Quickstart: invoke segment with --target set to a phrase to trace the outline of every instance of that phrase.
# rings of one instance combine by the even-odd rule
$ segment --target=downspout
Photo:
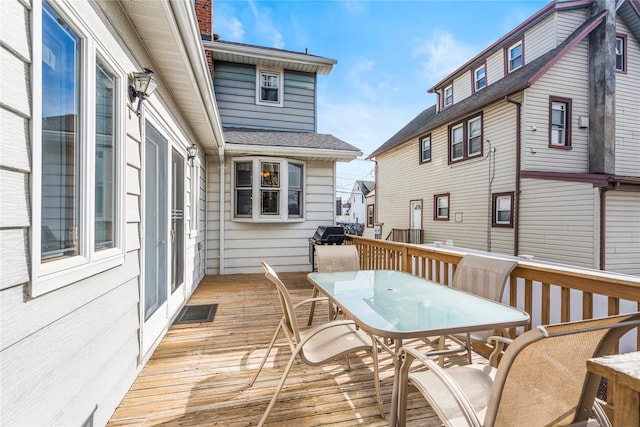
[[[507,95],[504,101],[516,105],[517,124],[516,127],[516,164],[514,213],[513,225],[514,229],[513,255],[517,256],[519,252],[519,207],[521,176],[521,113],[522,103],[510,99]]]
[[[599,270],[605,270],[606,266],[606,250],[605,252],[606,244],[606,192],[611,188],[605,187],[600,189],[600,231],[599,266]]]
[[[219,197],[219,275],[225,274],[225,219],[224,215],[225,209],[225,165],[224,150],[221,146],[219,149],[219,159],[220,164],[219,171],[220,176],[219,177],[220,186],[219,191],[220,192]]]
[[[495,177],[495,148],[491,144],[489,140],[486,141],[489,146],[489,154],[487,155],[488,165],[488,202],[487,225],[487,252],[491,252],[491,237],[492,215],[492,184]],[[492,162],[493,161],[494,166],[492,169]]]

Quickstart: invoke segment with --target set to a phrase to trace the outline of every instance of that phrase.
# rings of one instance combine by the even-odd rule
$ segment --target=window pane
[[[476,86],[476,90],[479,89],[483,88],[486,84],[486,72],[485,68],[481,68],[477,70],[476,70],[475,74]]]
[[[452,147],[451,159],[458,159],[463,157],[463,126],[452,129]]]
[[[45,260],[59,257],[79,255],[79,190],[80,155],[78,135],[79,89],[79,38],[64,22],[62,18],[45,1],[42,8],[42,142],[41,259]]]
[[[115,231],[114,226],[115,216],[116,184],[114,180],[116,175],[115,148],[113,131],[114,113],[114,77],[110,76],[98,62],[96,69],[96,142],[95,175],[95,249],[110,248],[115,247]]]
[[[261,167],[262,187],[279,187],[279,170],[280,164],[271,162],[262,162]]]
[[[277,74],[261,73],[261,101],[278,102],[279,75]]]
[[[252,210],[251,195],[252,191],[249,189],[237,189],[236,192],[236,216],[252,216]]]
[[[261,193],[261,205],[262,207],[261,214],[266,215],[279,215],[279,191],[270,191],[262,190]]]
[[[430,137],[427,137],[422,139],[422,149],[421,151],[422,155],[422,159],[423,161],[430,160],[431,154],[431,150]]]
[[[235,162],[236,174],[236,187],[252,187],[252,162]]]
[[[509,224],[511,221],[511,210],[512,200],[511,196],[500,196],[496,198],[496,205],[495,209],[496,215],[496,223],[505,224]]]
[[[481,119],[476,119],[469,122],[468,126],[469,128],[468,132],[469,134],[469,144],[468,149],[469,155],[472,155],[480,153],[482,148],[481,133]]]
[[[302,165],[292,163],[288,163],[288,182],[289,186],[288,193],[288,214],[291,216],[301,216],[302,210],[301,211],[302,201]]]
[[[564,103],[560,103],[554,102],[552,105],[552,115],[551,119],[552,123],[551,136],[551,145],[558,145],[562,146],[565,145],[566,139],[566,106]]]
[[[615,48],[616,50],[616,70],[623,71],[624,69],[624,40],[621,38],[616,38]]]
[[[509,53],[510,55],[510,70],[514,70],[522,65],[522,45],[520,44],[511,49]]]

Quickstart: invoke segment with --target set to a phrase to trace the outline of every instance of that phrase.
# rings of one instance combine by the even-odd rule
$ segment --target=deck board
[[[279,301],[273,285],[261,274],[206,276],[189,300],[188,305],[218,303],[218,308],[213,322],[172,326],[112,416],[108,426],[142,425],[185,426],[247,426],[256,425],[270,400],[290,355],[283,336],[277,349],[272,352],[261,374],[251,388],[246,388],[257,368],[281,316]],[[381,388],[387,420],[381,419],[378,414],[373,384],[372,359],[364,351],[351,357],[352,371],[347,371],[343,360],[318,367],[310,367],[300,362],[294,365],[277,402],[267,421],[270,426],[352,426],[356,425],[387,426],[393,377],[392,358],[382,350],[379,355]],[[415,391],[409,395],[408,426],[442,426],[441,421]],[[281,278],[291,293],[295,303],[311,296],[311,287],[306,280],[306,273],[281,273]],[[327,317],[326,305],[320,303],[316,310],[314,324],[321,322]],[[306,324],[308,306],[299,311],[301,324]],[[450,363],[465,363],[462,357],[453,359]]]

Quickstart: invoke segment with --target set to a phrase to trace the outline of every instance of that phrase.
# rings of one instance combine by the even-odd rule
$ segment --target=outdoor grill
[[[312,238],[309,239],[309,261],[312,266],[312,271],[315,271],[315,245],[339,245],[343,244],[345,233],[343,226],[319,226]]]

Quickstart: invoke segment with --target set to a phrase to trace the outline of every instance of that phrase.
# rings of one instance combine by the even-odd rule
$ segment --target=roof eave
[[[343,161],[347,162],[355,159],[363,154],[362,151],[351,151],[327,149],[320,149],[293,147],[239,144],[227,143],[225,147],[225,153],[232,155],[261,155],[266,156],[289,157],[316,159],[339,161]]]

